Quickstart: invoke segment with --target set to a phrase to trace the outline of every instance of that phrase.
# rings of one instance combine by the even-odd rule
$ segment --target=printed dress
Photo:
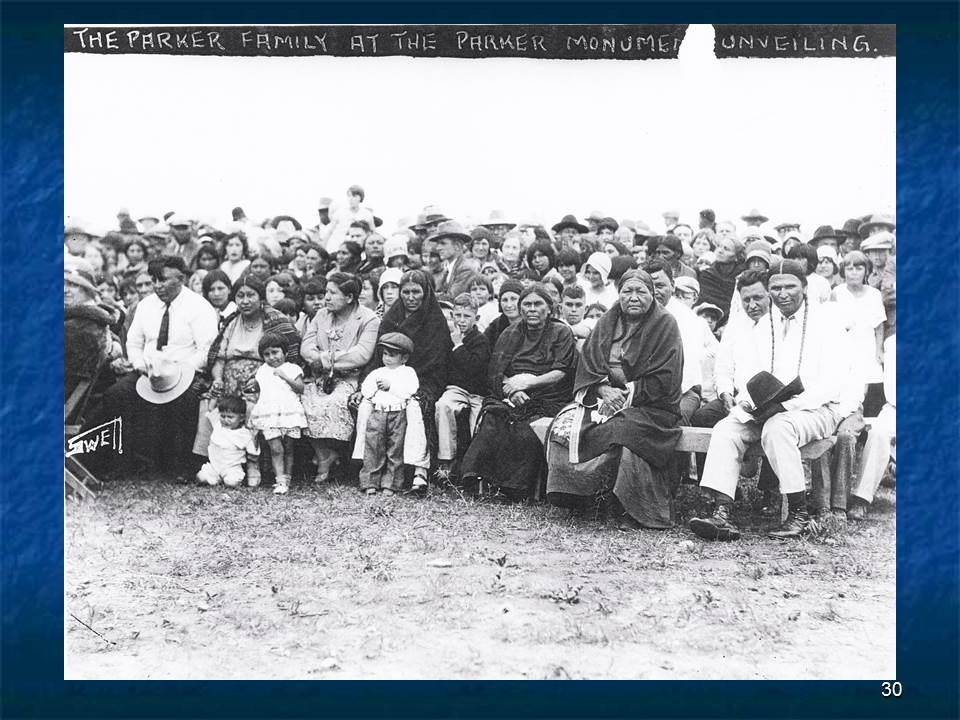
[[[277,369],[291,379],[302,377],[303,369],[286,361],[276,369],[265,364],[254,374],[259,388],[259,399],[251,413],[250,422],[254,428],[263,432],[265,439],[269,440],[280,437],[300,438],[301,430],[307,426],[304,410],[299,397],[287,383],[274,373]]]

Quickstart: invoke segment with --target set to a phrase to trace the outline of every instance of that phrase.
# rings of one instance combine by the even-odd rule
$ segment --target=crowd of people
[[[605,494],[613,500],[622,528],[669,528],[677,521],[674,502],[680,481],[698,476],[705,504],[689,528],[704,539],[733,540],[741,534],[731,515],[748,445],[760,441],[765,459],[760,471],[764,514],[777,514],[784,494],[790,511],[771,535],[796,538],[806,530],[813,511],[862,520],[895,451],[895,222],[885,215],[860,216],[804,234],[797,222],[772,223],[755,208],[734,223],[705,208],[692,225],[665,211],[662,229],[593,212],[582,222],[568,214],[551,227],[516,222],[495,209],[484,222],[467,228],[432,205],[387,232],[357,185],[338,204],[324,197],[312,228],[287,215],[254,223],[239,206],[223,228],[176,213],[136,218],[121,210],[116,229],[102,234],[77,217],[65,221],[65,378],[67,395],[80,381],[94,384],[85,427],[123,418],[124,454],[101,449],[85,460],[96,473],[120,477],[146,472],[204,484],[256,487],[272,478],[274,494],[285,495],[296,481],[324,483],[358,466],[360,491],[368,495],[426,494],[431,484],[514,502],[544,496],[557,505],[580,507]],[[831,484],[827,498],[810,496],[799,448],[835,435]],[[709,451],[694,459],[676,450],[684,426],[713,427]]]

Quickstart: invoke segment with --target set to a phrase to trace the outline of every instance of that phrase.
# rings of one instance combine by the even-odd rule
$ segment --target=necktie
[[[783,338],[785,339],[788,333],[793,321],[796,319],[794,315],[789,317],[783,317]]]
[[[162,350],[168,342],[169,336],[169,324],[170,320],[169,309],[169,303],[165,303],[165,308],[162,318],[156,346],[157,350]]]

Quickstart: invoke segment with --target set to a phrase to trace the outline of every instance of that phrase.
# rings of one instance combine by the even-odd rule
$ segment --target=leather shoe
[[[800,537],[807,528],[810,522],[810,518],[809,513],[805,510],[791,510],[788,515],[787,519],[783,522],[777,530],[768,533],[769,537],[779,539],[790,539]]]
[[[782,496],[778,493],[774,493],[770,491],[763,491],[762,505],[760,511],[760,516],[771,518],[780,516],[782,503]]]
[[[709,540],[731,541],[739,539],[741,535],[740,531],[732,522],[730,518],[730,505],[722,504],[717,506],[710,518],[692,518],[689,524],[690,530],[700,537]]]

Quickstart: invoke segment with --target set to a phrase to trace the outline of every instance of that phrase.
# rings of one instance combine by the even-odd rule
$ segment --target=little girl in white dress
[[[255,380],[259,390],[259,398],[251,414],[250,423],[255,429],[261,431],[270,449],[272,463],[276,476],[275,494],[286,494],[289,488],[293,461],[293,450],[294,440],[300,437],[302,428],[308,426],[300,398],[304,388],[302,367],[286,361],[288,343],[284,336],[273,333],[265,333],[259,343],[259,352],[265,363],[255,373]]]

